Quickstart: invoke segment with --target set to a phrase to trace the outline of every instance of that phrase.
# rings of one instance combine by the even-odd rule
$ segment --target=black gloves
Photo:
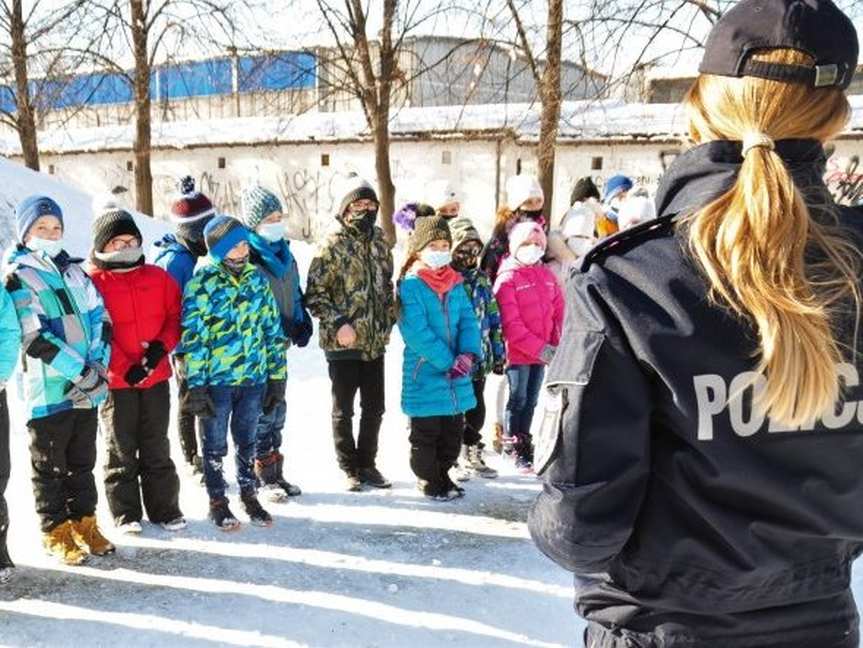
[[[215,406],[206,387],[196,387],[188,390],[181,402],[181,406],[184,413],[204,419],[215,417]]]

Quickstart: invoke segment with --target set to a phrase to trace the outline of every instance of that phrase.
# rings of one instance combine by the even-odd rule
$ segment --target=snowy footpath
[[[181,469],[181,504],[191,525],[175,535],[147,523],[141,538],[118,537],[109,521],[101,481],[101,447],[96,474],[100,495],[99,518],[108,536],[119,545],[116,556],[91,559],[84,567],[62,568],[42,553],[30,484],[27,439],[21,409],[10,386],[13,476],[6,496],[11,508],[10,552],[19,566],[14,582],[0,590],[0,646],[244,646],[284,648],[291,646],[412,647],[439,646],[523,646],[552,647],[576,645],[579,625],[572,610],[572,578],[538,553],[530,540],[525,522],[528,507],[540,488],[536,479],[520,476],[494,456],[488,460],[504,473],[497,480],[470,480],[465,499],[443,503],[428,502],[417,493],[408,463],[407,421],[400,411],[401,342],[395,334],[387,360],[387,411],[380,441],[379,467],[396,483],[391,491],[342,492],[343,474],[337,469],[329,425],[329,382],[323,357],[314,339],[307,349],[289,351],[289,418],[286,434],[287,477],[304,488],[304,495],[289,502],[267,506],[276,521],[271,529],[244,526],[236,533],[219,532],[206,520],[207,500],[202,486]],[[234,486],[230,494],[235,513],[245,521]],[[181,462],[176,436],[171,430],[175,462]]]

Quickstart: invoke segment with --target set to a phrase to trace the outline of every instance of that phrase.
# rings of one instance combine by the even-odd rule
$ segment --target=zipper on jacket
[[[413,382],[417,381],[419,371],[422,366],[425,362],[425,358],[420,358],[414,370],[413,375]]]
[[[449,297],[453,291],[448,291],[443,297],[443,308],[448,342],[448,346],[453,354],[454,352],[452,341],[452,336],[450,328],[449,305]],[[454,384],[454,378],[450,377],[448,373],[449,384],[451,395],[456,413],[458,410],[458,402]]]

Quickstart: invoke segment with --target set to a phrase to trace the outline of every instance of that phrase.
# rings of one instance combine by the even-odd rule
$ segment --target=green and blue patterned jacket
[[[254,265],[248,264],[240,277],[233,276],[220,263],[210,263],[200,267],[186,285],[183,298],[182,337],[181,344],[186,354],[189,387],[261,385],[270,380],[285,380],[287,339],[283,331],[279,310],[268,281]]]
[[[64,252],[53,259],[43,252],[32,251],[21,244],[10,249],[6,257],[4,271],[6,287],[13,301],[21,329],[23,357],[22,365],[29,420],[42,418],[70,409],[88,409],[98,406],[101,401],[83,397],[73,398],[73,385],[87,365],[107,367],[110,357],[111,321],[98,290],[80,266],[81,260],[72,258]]]

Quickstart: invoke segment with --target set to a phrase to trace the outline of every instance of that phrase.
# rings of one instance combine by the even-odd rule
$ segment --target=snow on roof
[[[362,112],[308,113],[278,117],[245,118],[183,122],[158,122],[153,124],[152,142],[154,148],[183,148],[209,146],[354,141],[368,141],[370,134]],[[538,139],[540,127],[540,106],[536,104],[496,104],[429,108],[408,108],[395,111],[389,128],[394,139],[424,138],[431,139],[487,137],[510,135],[519,141],[533,142]],[[686,132],[685,114],[681,104],[659,104],[627,103],[617,100],[563,102],[561,109],[559,140],[620,140],[677,138]],[[45,153],[93,152],[131,149],[134,136],[134,124],[48,131],[39,133],[39,149]],[[863,131],[863,96],[852,96],[853,116],[846,132]],[[20,145],[16,136],[8,133],[0,137],[0,154],[20,156]]]
[[[93,196],[59,181],[46,174],[33,171],[19,164],[0,157],[0,176],[3,180],[0,190],[0,250],[4,250],[16,240],[15,207],[22,200],[28,196],[36,194],[48,195],[60,205],[64,214],[64,240],[67,251],[76,256],[85,257],[89,252],[91,240],[91,225],[93,217]],[[168,231],[167,224],[161,223],[130,209],[145,239],[145,247]]]

